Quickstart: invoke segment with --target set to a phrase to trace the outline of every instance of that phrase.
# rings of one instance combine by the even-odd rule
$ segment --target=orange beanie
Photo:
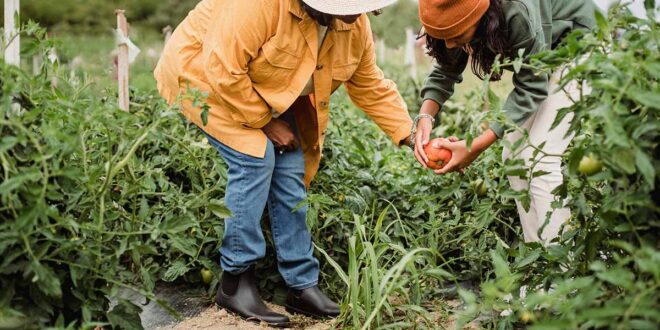
[[[436,39],[450,39],[459,36],[480,20],[489,7],[491,0],[419,0],[419,14],[420,20],[427,34]]]

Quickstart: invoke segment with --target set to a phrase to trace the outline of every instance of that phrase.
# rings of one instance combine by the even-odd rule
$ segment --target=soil
[[[251,330],[276,329],[270,327],[265,324],[259,324],[247,321],[214,305],[204,310],[198,315],[185,319],[178,323],[166,326],[155,328],[155,330],[228,330],[232,329]],[[318,320],[299,315],[292,315],[286,312],[283,307],[275,304],[267,303],[270,308],[275,311],[286,315],[290,317],[292,325],[291,329],[301,329],[320,330],[333,329],[333,320]],[[455,329],[456,323],[456,319],[445,312],[431,312],[426,322],[420,319],[420,324],[430,321],[435,323],[437,329]],[[460,307],[459,301],[448,301],[444,303],[446,308],[455,309]],[[472,322],[464,327],[464,329],[478,329],[480,328],[477,322]]]
[[[243,319],[216,306],[211,306],[201,312],[199,315],[185,319],[179,323],[167,326],[158,327],[156,330],[200,330],[204,329],[225,330],[235,329],[248,330],[252,330],[275,329],[263,324],[257,324]],[[321,330],[330,329],[332,324],[332,320],[321,321],[299,315],[292,315],[286,312],[282,306],[267,303],[270,308],[275,311],[289,316],[293,325],[291,329],[302,329]]]

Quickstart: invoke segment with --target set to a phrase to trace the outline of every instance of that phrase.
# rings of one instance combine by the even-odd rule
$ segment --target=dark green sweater
[[[565,35],[575,29],[583,29],[588,30],[595,26],[595,13],[597,9],[592,0],[501,0],[505,16],[508,36],[509,54],[516,57],[519,51],[523,48],[525,57],[549,49],[558,44]],[[503,107],[504,114],[516,124],[522,125],[529,116],[538,110],[539,106],[548,96],[548,75],[536,72],[527,68],[523,68],[513,75],[513,90],[508,97]],[[431,73],[425,81],[421,94],[422,98],[434,100],[441,106],[452,96],[455,84],[462,82],[462,73],[468,64],[468,54],[461,49],[449,49],[449,55],[458,58],[458,65],[451,66],[437,64]],[[494,123],[490,126],[500,138],[504,130],[501,125]]]

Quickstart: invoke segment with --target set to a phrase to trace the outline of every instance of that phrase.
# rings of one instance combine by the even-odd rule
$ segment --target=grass
[[[104,34],[77,34],[70,32],[63,32],[53,37],[59,40],[60,45],[57,50],[62,62],[67,64],[77,75],[86,77],[101,89],[115,87],[113,65],[113,52],[115,48],[115,41],[111,30]],[[143,90],[155,90],[155,82],[152,72],[157,62],[163,46],[162,38],[159,34],[147,29],[134,28],[131,32],[131,39],[142,51],[135,61],[131,66],[130,79],[130,84],[132,88]],[[464,101],[470,92],[478,89],[484,83],[467,68],[464,74],[464,81],[455,87],[455,93],[451,101]],[[386,59],[381,67],[385,72],[386,77],[394,77],[391,67],[397,70],[406,69],[403,65],[403,53],[399,50],[391,49],[386,52]],[[491,83],[491,88],[501,98],[505,98],[512,88],[511,79],[511,74],[507,72],[501,81]],[[421,53],[418,56],[418,74],[417,81],[422,81],[432,68],[432,60]]]

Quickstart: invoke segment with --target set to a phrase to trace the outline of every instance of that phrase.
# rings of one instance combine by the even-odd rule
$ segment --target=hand
[[[297,149],[299,147],[299,143],[292,129],[289,124],[285,120],[274,118],[261,129],[266,135],[273,143],[276,149],[290,151]]]
[[[460,140],[454,136],[452,136],[447,139],[441,139],[433,142],[433,148],[444,148],[449,149],[452,153],[452,157],[450,161],[440,169],[433,171],[437,174],[444,174],[449,172],[456,171],[463,173],[464,168],[468,167],[480,154],[481,150],[474,149],[474,144],[469,152],[465,140]]]
[[[428,158],[424,150],[424,148],[429,142],[432,129],[432,121],[428,118],[420,118],[418,122],[417,129],[415,137],[415,142],[414,155],[417,160],[424,168],[428,168]]]

